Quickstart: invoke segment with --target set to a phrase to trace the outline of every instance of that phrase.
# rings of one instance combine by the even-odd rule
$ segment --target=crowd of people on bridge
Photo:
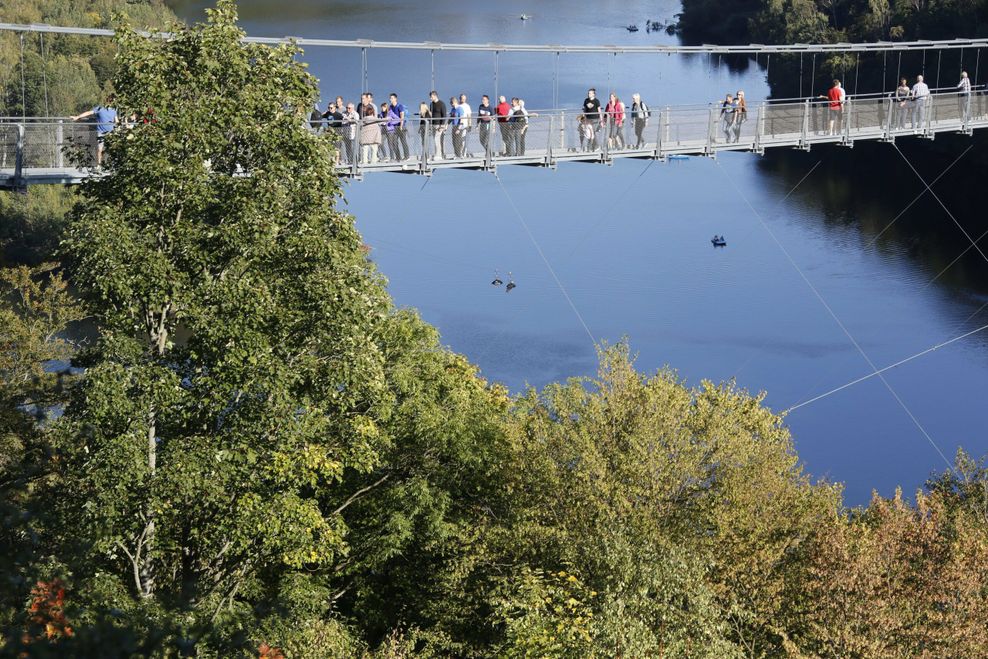
[[[929,117],[929,104],[933,94],[922,74],[916,76],[914,84],[910,86],[907,78],[901,78],[895,91],[890,93],[892,114],[889,123],[890,128],[897,130],[904,130],[908,119],[912,131],[920,132],[925,128]],[[848,98],[840,80],[835,78],[826,95],[817,96],[826,102],[828,111],[827,134],[838,135],[845,125],[844,121]],[[964,124],[970,120],[972,85],[967,71],[961,71],[959,82],[948,90],[957,95],[958,109],[958,117]]]
[[[526,137],[530,117],[537,116],[526,110],[524,99],[500,96],[494,105],[488,95],[483,95],[475,111],[465,93],[450,97],[448,106],[433,89],[428,102],[421,101],[415,113],[399,100],[397,93],[390,93],[388,101],[377,106],[372,92],[362,93],[359,103],[347,102],[340,95],[323,111],[316,105],[311,112],[309,120],[311,128],[316,131],[328,130],[336,135],[341,146],[339,154],[340,162],[370,164],[382,161],[403,162],[417,157],[409,147],[409,125],[417,124],[418,141],[423,151],[431,144],[433,157],[439,159],[468,158],[479,157],[493,147],[492,140],[496,128],[500,138],[502,156],[523,156],[526,152]],[[478,135],[481,151],[475,155],[470,148],[470,137],[474,132]]]
[[[528,111],[522,98],[498,96],[495,104],[485,93],[474,111],[466,93],[450,97],[448,106],[434,89],[414,113],[393,93],[378,106],[371,92],[362,93],[359,102],[347,102],[339,95],[323,111],[316,104],[308,118],[311,129],[318,132],[329,131],[335,136],[338,147],[338,164],[374,164],[382,161],[400,163],[426,156],[436,160],[485,158],[488,153],[501,157],[524,157],[527,153],[527,137],[531,118],[539,115]],[[622,150],[642,150],[647,148],[646,129],[653,112],[637,92],[632,94],[629,108],[615,92],[610,92],[604,105],[594,88],[590,88],[575,122],[576,140],[570,151],[588,152]],[[926,124],[931,92],[922,75],[917,75],[912,87],[904,77],[895,91],[889,94],[892,111],[888,126],[897,130],[904,130],[908,118],[914,131],[920,132]],[[739,90],[734,94],[728,93],[719,104],[719,124],[726,143],[739,142],[749,114],[744,91]],[[838,135],[845,125],[845,110],[849,100],[840,80],[835,79],[827,94],[816,97],[828,110],[826,134]],[[102,162],[104,139],[119,122],[111,95],[106,103],[71,118],[77,120],[93,117],[97,130],[97,166]],[[967,72],[962,71],[956,87],[959,117],[965,123],[970,120],[972,85]],[[417,126],[418,154],[410,148],[409,126],[412,122]],[[475,133],[478,137],[480,150],[472,149],[471,137]],[[634,141],[626,140],[626,128],[632,128]]]
[[[391,93],[387,102],[376,105],[372,91],[363,93],[358,103],[346,101],[339,95],[323,111],[317,104],[310,113],[309,123],[314,132],[330,131],[336,136],[340,147],[338,155],[340,164],[391,162],[399,163],[419,158],[409,147],[409,125],[417,125],[419,151],[436,159],[483,158],[489,151],[501,157],[523,157],[527,155],[527,138],[531,118],[539,116],[527,109],[523,98],[499,96],[495,104],[487,94],[482,95],[475,110],[466,93],[450,97],[447,105],[433,89],[428,102],[421,101],[416,113],[399,100],[397,93]],[[580,152],[599,151],[605,142],[609,149],[645,148],[645,128],[652,113],[638,93],[633,94],[630,109],[612,92],[603,107],[592,87],[577,118],[576,130]],[[626,123],[634,127],[634,146],[625,139]],[[471,138],[476,133],[480,149],[473,149]]]

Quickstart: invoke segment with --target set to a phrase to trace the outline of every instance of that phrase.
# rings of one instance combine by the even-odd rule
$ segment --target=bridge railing
[[[661,157],[677,154],[711,154],[721,150],[761,150],[775,146],[810,147],[813,143],[836,142],[851,144],[857,139],[892,139],[899,135],[917,134],[931,138],[939,131],[967,132],[988,126],[988,93],[983,88],[966,95],[955,91],[935,93],[923,100],[899,101],[887,95],[850,96],[838,111],[825,99],[751,103],[745,112],[723,110],[717,105],[672,106],[653,109],[648,117],[633,117],[629,110],[621,122],[603,112],[589,117],[573,110],[533,111],[524,118],[482,121],[476,116],[458,125],[410,116],[401,126],[376,118],[350,125],[312,124],[313,131],[329,134],[337,147],[336,165],[341,173],[356,176],[374,170],[425,172],[448,167],[490,169],[500,164],[525,164],[549,166],[568,160],[608,161],[616,157]],[[27,170],[37,175],[50,171],[75,171],[76,162],[84,167],[96,164],[96,124],[63,119],[0,118],[0,187],[19,187]],[[79,180],[86,172],[68,178]]]
[[[51,170],[72,167],[72,154],[78,152],[84,161],[95,161],[96,136],[95,123],[72,122],[69,118],[40,120],[22,119],[11,120],[0,118],[0,177],[20,177],[23,170]]]

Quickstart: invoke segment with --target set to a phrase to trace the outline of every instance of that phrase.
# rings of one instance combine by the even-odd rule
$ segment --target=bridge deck
[[[504,165],[554,166],[561,162],[586,162],[607,163],[620,158],[664,158],[674,155],[712,155],[725,150],[762,152],[768,148],[791,147],[809,149],[813,144],[838,143],[850,145],[859,140],[890,140],[910,134],[932,139],[938,132],[969,133],[976,129],[988,128],[988,95],[983,91],[969,95],[950,93],[933,94],[923,105],[911,101],[903,107],[889,98],[850,98],[844,111],[832,114],[825,102],[811,101],[750,105],[746,115],[723,116],[717,106],[667,107],[654,110],[645,124],[637,126],[629,116],[622,126],[594,120],[595,140],[581,142],[579,112],[561,111],[531,113],[526,123],[518,122],[480,124],[475,121],[469,128],[441,127],[416,119],[408,119],[406,130],[389,133],[382,124],[382,145],[376,162],[359,142],[360,126],[319,127],[333,135],[339,150],[338,169],[342,175],[358,178],[373,172],[400,172],[426,174],[445,168],[491,170]],[[20,189],[37,184],[77,184],[99,170],[72,167],[69,152],[93,155],[95,147],[94,125],[54,119],[0,119],[0,189]],[[640,127],[641,143],[636,138]]]

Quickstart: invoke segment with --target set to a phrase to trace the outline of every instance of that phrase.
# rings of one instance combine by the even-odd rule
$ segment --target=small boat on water
[[[724,247],[727,245],[726,241],[723,236],[719,236],[715,235],[711,240],[712,245],[715,247]]]
[[[635,32],[639,31],[639,29],[637,25],[629,25],[625,28],[630,32]]]
[[[525,21],[531,19],[532,16],[527,14],[522,14],[519,16],[520,20]]]

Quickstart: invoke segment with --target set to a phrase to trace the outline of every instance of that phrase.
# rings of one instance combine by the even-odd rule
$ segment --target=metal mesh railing
[[[92,123],[73,122],[69,119],[15,120],[0,119],[0,171],[10,176],[18,168],[25,170],[55,170],[75,167],[76,155],[85,163],[95,162],[96,128]]]
[[[500,164],[551,165],[560,160],[605,160],[618,157],[660,157],[676,153],[707,154],[726,149],[762,150],[774,146],[802,146],[817,142],[851,142],[856,139],[888,139],[901,134],[931,135],[946,131],[964,131],[988,127],[988,93],[983,88],[968,94],[946,91],[903,102],[887,95],[850,96],[838,109],[820,99],[752,104],[744,112],[724,110],[718,105],[664,107],[652,110],[649,117],[633,117],[629,110],[620,121],[604,112],[591,116],[564,110],[529,112],[526,117],[480,119],[477,115],[459,123],[409,117],[402,124],[373,117],[369,121],[339,124],[318,122],[311,129],[331,136],[337,147],[336,164],[342,173],[357,176],[364,172],[380,170],[426,172],[436,168],[492,168]],[[0,180],[6,188],[32,174],[39,176],[47,171],[82,172],[96,163],[96,124],[66,119],[0,118]]]

